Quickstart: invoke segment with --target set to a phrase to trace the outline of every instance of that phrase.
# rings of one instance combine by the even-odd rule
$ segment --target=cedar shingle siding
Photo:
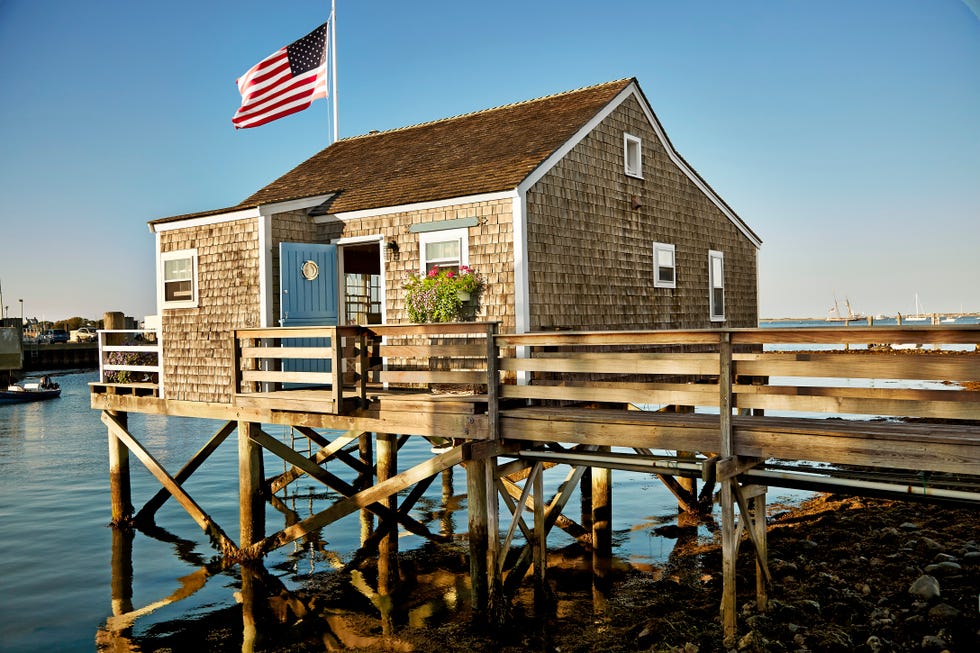
[[[758,239],[671,147],[635,81],[627,79],[429,123],[342,140],[326,148],[234,207],[152,221],[162,252],[191,248],[198,251],[199,308],[162,310],[166,397],[195,401],[229,401],[231,370],[230,331],[240,327],[276,326],[279,313],[279,243],[361,239],[399,245],[398,253],[384,249],[385,322],[408,322],[403,285],[420,267],[419,234],[410,230],[417,225],[468,219],[469,262],[487,282],[474,319],[500,321],[500,332],[512,332],[523,322],[528,330],[743,327],[757,325],[756,270]],[[708,250],[725,253],[725,323],[709,321]],[[676,288],[653,288],[653,242],[675,245]],[[624,174],[623,132],[642,139],[642,180]],[[527,319],[524,323],[518,297],[515,246],[517,236],[526,247]],[[267,311],[262,317],[259,242],[265,242]],[[320,217],[311,217],[306,210],[319,204]],[[524,221],[515,224],[515,210],[521,210]]]
[[[721,250],[725,255],[726,326],[757,327],[756,278],[756,248],[738,229],[670,159],[635,99],[630,97],[543,177],[527,194],[530,307],[530,329],[555,328],[598,329],[675,328],[707,328],[718,325],[709,321],[708,288],[708,249]],[[671,243],[676,247],[677,288],[653,288],[653,242]],[[627,176],[624,171],[623,132],[642,138],[644,179]],[[639,198],[640,209],[631,209],[632,197]]]
[[[161,320],[166,398],[193,401],[229,401],[231,373],[231,329],[259,326],[258,240],[256,219],[233,221],[166,232],[161,234],[160,244],[161,252],[190,249],[196,249],[198,256],[198,308],[164,309]]]

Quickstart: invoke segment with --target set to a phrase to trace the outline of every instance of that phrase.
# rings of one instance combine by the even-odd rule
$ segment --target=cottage
[[[447,119],[339,140],[233,207],[154,220],[148,224],[156,237],[159,313],[164,356],[164,383],[166,398],[196,401],[227,401],[232,354],[229,334],[234,328],[408,322],[404,286],[410,275],[437,265],[467,265],[479,271],[486,285],[472,309],[474,318],[500,322],[502,331],[521,333],[555,329],[637,329],[749,327],[757,326],[757,253],[761,240],[673,148],[636,79],[625,79]]]

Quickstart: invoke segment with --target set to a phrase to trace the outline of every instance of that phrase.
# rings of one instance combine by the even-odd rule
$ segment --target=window
[[[180,250],[161,254],[161,277],[163,304],[163,308],[189,308],[196,307],[198,303],[197,272],[197,250]]]
[[[420,255],[420,272],[424,274],[434,266],[455,269],[463,265],[468,265],[468,232],[466,228],[439,231],[425,232],[419,234]]]
[[[624,151],[625,173],[630,176],[642,179],[642,154],[641,139],[628,133],[624,133]]]
[[[709,250],[709,289],[710,319],[713,321],[725,321],[725,316],[724,269],[724,257],[723,253],[719,251]]]
[[[675,246],[673,244],[659,243],[653,243],[653,249],[654,271],[654,287],[667,288],[676,288]]]

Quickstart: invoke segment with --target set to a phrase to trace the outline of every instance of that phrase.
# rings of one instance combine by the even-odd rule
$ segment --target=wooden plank
[[[737,356],[736,371],[737,375],[756,376],[834,377],[853,378],[955,380],[960,381],[980,381],[980,356],[951,354],[889,354],[867,353],[858,354],[838,353],[770,353]]]
[[[444,344],[422,345],[415,344],[395,345],[382,344],[378,347],[377,356],[385,358],[437,358],[444,359],[448,358],[485,359],[487,351],[483,342],[475,344]]]
[[[634,345],[717,344],[720,332],[716,330],[690,330],[684,331],[658,330],[654,331],[569,332],[554,333],[550,332],[543,332],[519,334],[503,334],[496,337],[497,346],[560,346],[583,345]]]
[[[980,328],[973,325],[949,325],[951,326],[853,327],[821,327],[800,329],[788,328],[736,329],[731,331],[733,344],[877,344],[881,343],[900,344],[911,343],[934,344],[980,344]]]
[[[486,384],[487,378],[485,371],[467,371],[463,370],[441,371],[420,370],[404,371],[385,370],[378,373],[379,381],[394,384]]]
[[[718,375],[719,371],[718,361],[697,358],[687,359],[680,355],[670,358],[659,358],[651,359],[634,356],[605,356],[600,358],[505,358],[500,360],[500,369],[506,371],[551,372],[555,373],[622,374]]]
[[[327,386],[331,386],[333,379],[332,373],[328,372],[301,372],[281,371],[245,370],[240,374],[243,381],[282,383],[313,384]]]
[[[863,397],[852,389],[841,388],[841,397],[823,391],[839,389],[837,388],[821,388],[813,393],[805,392],[811,388],[800,388],[800,394],[759,392],[737,393],[737,407],[745,409],[764,409],[769,411],[823,412],[836,414],[934,418],[947,419],[980,420],[980,405],[977,401],[956,396],[964,393],[953,391],[918,391],[923,394],[921,399],[911,399],[911,394],[905,392],[905,397],[892,398],[881,392],[870,392],[868,397]]]
[[[242,358],[251,360],[264,359],[308,359],[327,360],[332,356],[334,349],[331,347],[242,347],[241,352]]]
[[[345,415],[304,411],[291,412],[273,409],[267,406],[238,406],[227,403],[196,402],[124,395],[92,395],[92,409],[213,419],[243,419],[264,424],[301,425],[345,431],[350,430],[397,433],[442,437],[460,437],[472,440],[486,440],[488,429],[486,415],[448,414],[437,413],[425,414],[396,411],[385,412],[374,409],[355,410]]]
[[[651,384],[645,388],[636,384],[626,384],[623,388],[607,387],[549,385],[514,385],[509,384],[500,386],[500,397],[507,399],[536,399],[559,400],[582,402],[598,402],[627,403],[640,405],[653,404],[716,406],[718,401],[717,387],[708,385],[702,386],[675,384]]]
[[[519,418],[508,411],[501,411],[500,432],[502,438],[526,441],[553,442],[662,449],[680,449],[692,451],[717,451],[719,446],[718,426],[658,425],[646,423],[616,423],[602,422],[552,421]],[[597,415],[595,419],[601,419],[602,415]]]

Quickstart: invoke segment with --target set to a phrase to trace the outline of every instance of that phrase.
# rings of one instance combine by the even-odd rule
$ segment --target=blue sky
[[[836,295],[862,312],[911,312],[916,292],[927,311],[980,310],[980,4],[977,0],[671,1],[414,2],[337,0],[340,137],[408,125],[617,79],[636,76],[677,150],[765,241],[759,257],[761,316],[825,316]],[[330,1],[174,0],[162,4],[124,1],[0,0],[0,225],[0,285],[10,314],[43,318],[98,317],[113,309],[138,317],[155,312],[153,237],[145,223],[156,218],[234,205],[329,143],[329,104],[319,100],[308,110],[258,128],[236,132],[229,121],[240,102],[234,80],[266,55],[313,29],[327,18]]]

